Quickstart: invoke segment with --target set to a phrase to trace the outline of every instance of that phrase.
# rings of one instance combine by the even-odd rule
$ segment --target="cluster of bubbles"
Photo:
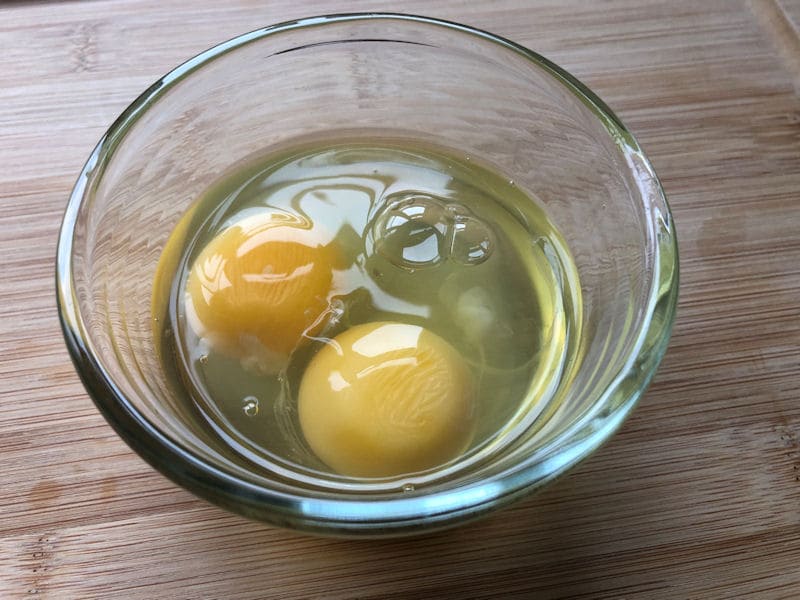
[[[495,241],[491,229],[465,206],[455,201],[423,193],[405,192],[388,197],[382,209],[374,218],[370,233],[370,240],[374,249],[392,264],[408,270],[414,270],[436,266],[448,261],[467,266],[480,264],[487,260],[493,252]]]

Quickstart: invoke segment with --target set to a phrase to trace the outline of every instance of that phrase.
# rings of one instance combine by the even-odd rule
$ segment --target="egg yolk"
[[[363,477],[387,477],[420,471],[440,465],[464,452],[472,438],[474,425],[473,396],[470,374],[459,353],[440,337],[421,327],[402,323],[379,322],[354,326],[336,337],[315,355],[305,372],[299,390],[299,417],[304,436],[316,455],[334,470],[344,475]]]
[[[334,265],[339,258],[333,244],[321,245],[319,237],[305,220],[278,212],[265,212],[244,219],[227,228],[210,241],[195,260],[187,280],[186,291],[188,321],[197,334],[208,341],[212,349],[241,360],[244,367],[261,372],[277,372],[287,364],[289,356],[302,340],[304,334],[313,334],[323,326],[328,307],[327,298],[331,290]]]

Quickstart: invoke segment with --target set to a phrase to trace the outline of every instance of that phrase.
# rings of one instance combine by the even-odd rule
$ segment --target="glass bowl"
[[[267,27],[227,41],[195,57],[157,81],[124,111],[92,152],[72,192],[61,229],[57,260],[57,294],[62,328],[75,365],[95,404],[123,439],[153,466],[190,491],[230,510],[277,525],[320,534],[360,536],[399,535],[428,531],[469,520],[536,490],[589,455],[616,430],[647,387],[666,348],[675,312],[678,281],[677,245],[669,208],[655,173],[632,135],[604,103],[571,75],[539,55],[506,39],[458,24],[421,17],[392,14],[354,14],[310,18]],[[185,211],[227,168],[260,150],[316,134],[370,137],[372,131],[447,147],[491,164],[536,198],[567,240],[580,276],[583,310],[577,359],[570,377],[560,384],[560,408],[509,444],[481,460],[416,489],[324,489],[254,466],[228,449],[166,381],[155,347],[150,302],[155,270],[168,237]]]

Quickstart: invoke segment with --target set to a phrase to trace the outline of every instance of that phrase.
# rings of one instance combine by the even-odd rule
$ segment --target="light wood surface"
[[[4,276],[0,289],[0,598],[613,598],[800,599],[800,102],[799,2],[792,0],[642,2],[638,0],[375,2],[343,1],[96,1],[86,2],[16,2],[0,4],[0,259]],[[70,364],[58,327],[53,290],[55,242],[62,212],[78,170],[107,126],[140,91],[179,62],[222,40],[265,24],[318,13],[381,9],[420,13],[457,20],[498,33],[534,48],[579,76],[614,108],[642,142],[663,182],[675,213],[682,258],[682,292],[673,341],[654,384],[622,430],[599,453],[544,492],[476,524],[417,539],[373,542],[314,539],[244,520],[200,501],[154,472],[119,440],[92,405]]]

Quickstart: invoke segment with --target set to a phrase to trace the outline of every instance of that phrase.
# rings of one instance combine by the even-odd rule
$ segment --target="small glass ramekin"
[[[92,152],[72,192],[61,229],[57,260],[57,297],[63,331],[76,368],[96,405],[124,440],[158,470],[196,494],[236,512],[282,526],[321,534],[361,536],[401,535],[437,529],[472,519],[537,489],[589,455],[616,430],[647,387],[666,348],[675,313],[678,284],[678,253],[669,207],[655,173],[632,135],[605,104],[571,75],[538,54],[496,35],[449,22],[400,14],[351,14],[310,18],[267,27],[227,41],[191,59],[153,84],[122,113]],[[155,270],[167,238],[186,209],[228,168],[256,152],[310,136],[389,135],[450,148],[492,165],[537,199],[567,240],[579,272],[583,301],[578,356],[557,411],[488,458],[421,488],[394,492],[320,489],[259,469],[229,451],[167,383],[154,344],[150,301]]]

